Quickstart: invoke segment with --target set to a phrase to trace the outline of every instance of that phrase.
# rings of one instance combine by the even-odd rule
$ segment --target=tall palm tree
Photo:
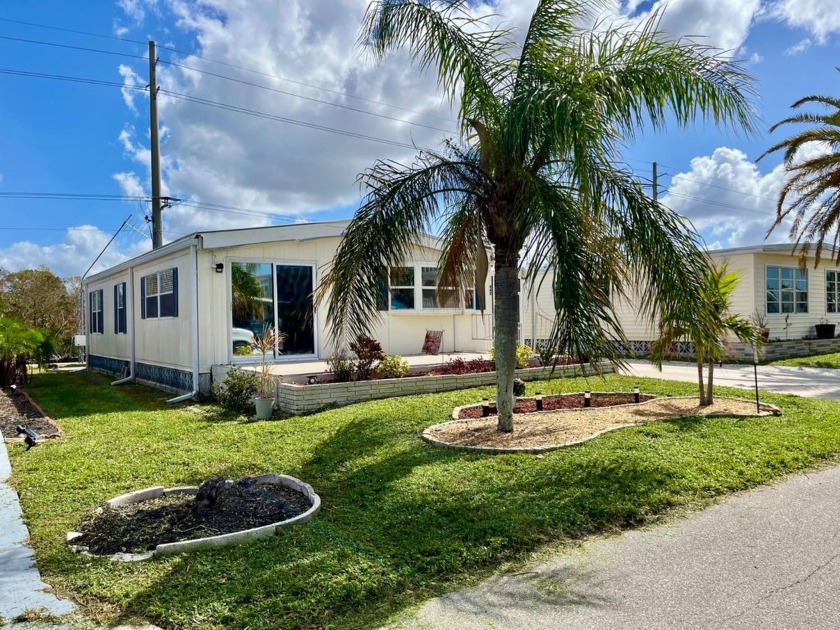
[[[676,341],[684,339],[690,340],[694,345],[698,374],[699,404],[703,406],[713,405],[714,365],[725,357],[728,337],[733,334],[739,341],[759,345],[761,341],[757,326],[751,321],[731,312],[732,296],[741,278],[740,272],[729,272],[726,263],[719,266],[710,265],[701,286],[698,303],[689,308],[669,313],[660,321],[660,336],[652,348],[651,359],[659,368]],[[704,365],[707,366],[708,380],[704,387]]]
[[[611,300],[632,283],[647,286],[639,308],[653,318],[696,296],[707,262],[696,246],[694,235],[681,218],[649,198],[639,181],[619,162],[621,145],[645,122],[655,129],[664,128],[667,118],[682,126],[700,117],[750,130],[754,119],[748,99],[753,81],[738,64],[710,48],[683,41],[668,41],[657,31],[658,15],[636,30],[624,26],[583,30],[577,25],[591,18],[599,3],[574,0],[539,0],[520,45],[511,31],[487,27],[487,21],[471,16],[467,0],[377,0],[369,6],[359,41],[380,59],[393,49],[405,47],[422,69],[436,68],[440,87],[458,108],[461,140],[446,142],[440,150],[422,150],[411,166],[381,159],[359,177],[368,194],[347,229],[324,283],[330,289],[328,321],[337,344],[364,331],[377,319],[382,270],[405,260],[421,232],[437,232],[442,246],[440,286],[483,289],[486,262],[485,239],[493,248],[498,421],[501,432],[513,430],[513,384],[519,313],[519,265],[532,281],[551,268],[556,317],[551,342],[555,352],[620,361],[613,340],[625,340]]]
[[[792,124],[804,124],[810,127],[772,146],[759,159],[783,149],[785,170],[789,177],[780,192],[777,204],[775,221],[768,231],[768,235],[789,216],[794,216],[789,236],[805,250],[812,242],[816,243],[815,254],[818,263],[827,237],[834,231],[832,244],[836,246],[840,237],[840,153],[840,99],[821,95],[810,95],[799,100],[790,107],[797,109],[807,104],[816,104],[829,109],[828,114],[800,113],[781,120],[770,128],[771,133],[782,126]],[[798,151],[810,143],[821,143],[827,150],[813,157],[803,157]],[[835,256],[840,260],[840,249]]]

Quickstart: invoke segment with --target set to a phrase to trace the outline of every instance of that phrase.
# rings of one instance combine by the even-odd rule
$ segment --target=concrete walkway
[[[45,590],[50,587],[41,581],[39,572],[35,566],[34,552],[27,544],[29,533],[22,520],[20,505],[17,494],[8,483],[11,473],[11,469],[7,449],[0,438],[0,615],[7,623],[28,609],[43,609],[56,616],[72,613],[75,608],[71,602],[60,599]]]
[[[512,574],[497,576],[473,589],[462,590],[427,602],[416,615],[391,627],[466,630],[514,628],[518,630],[541,629],[599,630],[662,629],[815,630],[840,628],[840,560],[840,467],[814,474],[797,476],[775,486],[761,488],[663,526],[592,540],[580,548]]]
[[[840,370],[824,368],[806,368],[758,365],[759,388],[764,390],[807,397],[832,399],[840,401]],[[628,368],[621,372],[627,375],[697,383],[697,369],[695,364],[674,362],[664,364],[661,372],[648,361],[628,361]],[[754,390],[754,371],[752,365],[725,365],[715,367],[714,374],[715,385],[729,386]]]

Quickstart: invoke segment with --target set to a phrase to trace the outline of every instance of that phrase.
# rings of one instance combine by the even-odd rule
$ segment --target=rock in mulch
[[[574,394],[547,395],[543,396],[543,411],[549,411],[584,408],[584,399],[581,393]],[[609,407],[618,405],[631,404],[635,402],[634,393],[604,393],[592,392],[591,397],[591,407]],[[514,414],[536,413],[536,401],[532,398],[517,399],[514,410]],[[461,409],[459,413],[459,419],[472,419],[482,417],[482,406],[478,405]],[[489,413],[492,417],[497,415],[495,402],[490,402]],[[642,394],[639,399],[643,402],[656,397],[648,394]]]
[[[31,428],[44,437],[54,437],[60,435],[60,430],[53,420],[45,417],[41,411],[30,403],[26,396],[21,393],[3,389],[0,393],[0,432],[3,438],[17,438],[16,426],[22,425]]]
[[[230,533],[268,525],[293,518],[312,507],[307,496],[280,484],[257,483],[250,477],[232,483],[216,477],[202,484],[197,495],[172,495],[115,508],[104,508],[83,520],[78,529],[84,535],[73,541],[74,545],[86,546],[94,554],[111,554],[121,552],[140,552],[154,549],[157,545]]]

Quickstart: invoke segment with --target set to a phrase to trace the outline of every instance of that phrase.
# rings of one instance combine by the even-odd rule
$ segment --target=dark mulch
[[[581,392],[576,394],[549,395],[543,396],[543,411],[551,411],[567,409],[584,408],[584,396]],[[591,407],[604,407],[635,403],[634,394],[612,393],[602,393],[592,392],[591,397]],[[529,398],[517,400],[513,413],[520,414],[536,412],[536,399]],[[482,417],[482,407],[479,405],[475,407],[469,407],[460,410],[459,419],[473,419]],[[647,401],[656,397],[648,394],[641,394],[640,401]],[[495,402],[490,402],[490,415],[497,415]]]
[[[173,495],[115,508],[106,507],[96,514],[84,518],[79,527],[84,536],[73,541],[74,545],[86,546],[92,553],[107,554],[122,552],[140,552],[153,549],[160,544],[202,538],[240,531],[284,521],[303,513],[312,506],[306,495],[281,485],[256,483],[247,478],[233,483],[228,482],[222,496],[212,503],[202,499],[201,495]]]
[[[29,427],[44,436],[56,436],[60,434],[58,427],[52,420],[45,418],[41,412],[31,404],[27,398],[19,392],[13,393],[4,388],[0,393],[0,432],[3,438],[12,438],[19,437],[16,432],[16,426],[21,425]]]

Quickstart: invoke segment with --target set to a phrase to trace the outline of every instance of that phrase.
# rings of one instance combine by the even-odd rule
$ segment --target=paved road
[[[497,576],[473,589],[462,590],[427,602],[416,616],[393,627],[403,628],[467,630],[478,629],[564,629],[583,630],[662,629],[815,630],[840,628],[840,467],[817,473],[795,477],[780,484],[752,491],[670,524],[591,541],[576,550],[526,568],[517,574]]]
[[[788,394],[818,398],[825,398],[840,401],[840,370],[821,368],[805,368],[774,366],[758,366],[759,389]],[[661,372],[648,361],[628,361],[628,367],[623,373],[633,375],[696,383],[697,379],[696,365],[688,363],[665,363]],[[725,365],[715,367],[714,376],[715,384],[750,389],[754,389],[754,377],[753,366]]]

